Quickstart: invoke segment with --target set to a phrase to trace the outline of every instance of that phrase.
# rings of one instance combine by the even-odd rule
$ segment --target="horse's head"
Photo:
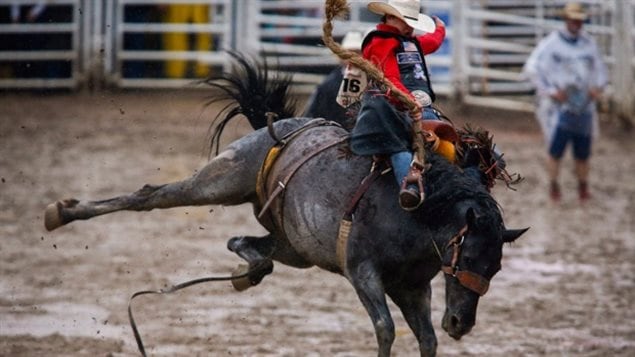
[[[485,215],[480,218],[473,208],[469,208],[466,213],[466,224],[447,244],[443,258],[443,270],[446,280],[446,309],[442,323],[443,329],[452,337],[457,340],[469,332],[475,323],[477,307],[480,296],[484,295],[488,288],[490,279],[501,269],[502,249],[503,243],[514,241],[528,229],[514,230],[506,230],[499,219],[493,219]]]

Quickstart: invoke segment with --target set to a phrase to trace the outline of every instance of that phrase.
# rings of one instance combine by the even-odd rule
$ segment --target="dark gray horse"
[[[467,175],[460,168],[433,154],[428,155],[431,167],[426,173],[427,198],[421,208],[412,213],[400,209],[397,199],[397,187],[391,175],[378,176],[357,203],[350,233],[345,241],[337,238],[340,221],[360,183],[372,167],[370,158],[354,156],[346,151],[347,131],[336,125],[319,122],[289,141],[267,175],[275,185],[285,182],[277,200],[259,220],[271,233],[264,237],[238,237],[230,239],[228,247],[250,263],[251,283],[255,284],[272,271],[274,261],[300,268],[315,266],[340,274],[349,280],[369,314],[376,331],[379,356],[389,356],[395,336],[395,330],[385,295],[390,297],[400,309],[419,342],[422,357],[435,355],[437,342],[431,319],[430,300],[431,293],[430,280],[443,268],[446,279],[446,308],[442,325],[449,335],[458,340],[474,326],[479,297],[485,293],[490,279],[500,270],[503,244],[517,239],[526,230],[509,230],[505,228],[498,206],[478,177]],[[258,190],[263,164],[271,147],[276,143],[271,134],[281,138],[310,122],[306,117],[276,121],[269,130],[262,128],[232,143],[193,176],[182,181],[160,185],[147,185],[131,194],[100,201],[61,200],[48,206],[45,213],[45,227],[50,230],[78,219],[85,219],[120,210],[147,211],[157,208],[200,205],[233,205],[252,202],[258,213],[263,206],[262,193]],[[262,126],[270,92],[278,93],[277,103],[286,107],[283,97],[288,80],[266,84],[267,73],[253,70],[238,80],[234,75],[223,90],[240,102],[226,108],[225,123],[240,112],[246,114],[255,127]],[[256,86],[263,91],[254,94]]]

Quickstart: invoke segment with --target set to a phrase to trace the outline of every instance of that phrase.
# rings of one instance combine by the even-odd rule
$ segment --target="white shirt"
[[[535,85],[539,95],[551,95],[560,89],[564,89],[571,85],[577,85],[589,89],[593,87],[602,89],[607,83],[607,70],[595,41],[595,40],[583,31],[576,39],[565,30],[558,30],[551,33],[541,40],[528,59],[523,69],[523,75]]]
[[[558,122],[559,115],[562,111],[570,108],[574,104],[568,103],[560,104],[549,97],[560,90],[575,90],[586,93],[592,88],[604,89],[608,81],[607,69],[595,40],[585,32],[581,32],[576,38],[566,30],[557,30],[542,39],[531,54],[523,67],[523,77],[531,82],[535,86],[538,99],[538,107],[536,114],[548,142],[550,142]],[[598,133],[596,102],[591,101],[586,104],[588,110],[593,113],[593,134]]]

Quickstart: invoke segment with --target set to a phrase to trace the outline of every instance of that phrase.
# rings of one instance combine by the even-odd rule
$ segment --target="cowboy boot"
[[[410,168],[408,175],[403,178],[399,195],[399,202],[401,207],[407,211],[412,211],[418,208],[422,203],[424,199],[423,177],[422,172],[424,170],[413,163]]]

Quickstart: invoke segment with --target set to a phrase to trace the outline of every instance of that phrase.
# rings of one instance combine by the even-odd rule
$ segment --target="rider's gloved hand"
[[[418,108],[418,110],[414,110],[410,112],[410,116],[413,121],[417,121],[422,119],[423,114],[423,108]]]
[[[445,27],[445,23],[437,16],[435,15],[433,15],[431,16],[434,21],[436,26],[439,27]]]

